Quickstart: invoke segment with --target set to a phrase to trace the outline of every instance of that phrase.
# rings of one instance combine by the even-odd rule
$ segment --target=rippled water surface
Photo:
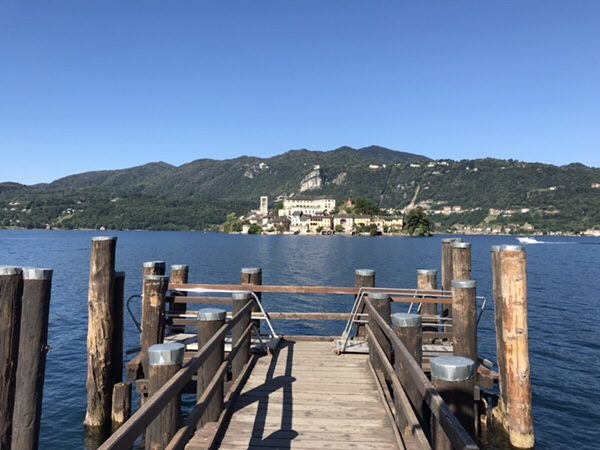
[[[537,448],[600,448],[600,341],[597,333],[600,314],[600,239],[584,238],[544,238],[549,243],[528,246],[529,307],[530,343]],[[378,286],[415,287],[417,268],[440,268],[441,237],[422,239],[383,237],[376,238],[232,236],[216,234],[163,232],[117,232],[117,269],[126,271],[126,296],[140,293],[142,261],[163,260],[169,264],[190,264],[190,282],[238,283],[240,267],[262,267],[265,284],[353,285],[355,268],[375,268]],[[52,350],[48,355],[40,448],[81,448],[85,446],[82,424],[85,413],[87,290],[89,271],[90,239],[99,232],[20,231],[0,231],[0,264],[54,268],[49,338]],[[478,281],[478,294],[490,299],[480,326],[480,354],[495,360],[495,348],[491,291],[490,246],[498,244],[516,244],[512,237],[468,237],[464,238],[473,244],[473,277]],[[351,302],[349,298],[275,297],[266,295],[263,300],[268,311],[350,311]],[[277,322],[278,332],[300,334],[340,334],[343,322],[307,323]],[[128,349],[137,345],[137,334],[132,322],[127,318],[126,345]]]

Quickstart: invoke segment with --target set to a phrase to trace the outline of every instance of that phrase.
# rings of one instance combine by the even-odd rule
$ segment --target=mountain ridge
[[[564,166],[488,158],[469,160],[433,160],[425,156],[376,146],[356,148],[343,146],[325,152],[303,149],[292,150],[267,158],[244,155],[224,160],[201,158],[176,166],[160,161],[123,169],[92,171],[66,176],[48,183],[27,186],[11,182],[0,183],[0,225],[4,227],[108,228],[175,229],[201,229],[223,222],[228,211],[240,214],[257,207],[259,197],[267,194],[271,200],[293,195],[334,197],[338,201],[362,197],[389,211],[397,212],[413,203],[428,210],[439,230],[455,230],[471,227],[482,229],[502,227],[517,231],[564,231],[577,232],[596,227],[600,222],[600,170],[575,163]],[[311,183],[302,183],[310,173]]]

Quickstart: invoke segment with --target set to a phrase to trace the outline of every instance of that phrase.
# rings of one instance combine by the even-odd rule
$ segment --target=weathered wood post
[[[476,292],[476,282],[473,280],[453,280],[452,285],[453,309],[453,352],[454,356],[461,356],[471,359],[476,364],[478,358],[477,343],[477,315]]]
[[[431,382],[450,409],[461,423],[470,436],[475,439],[475,415],[474,411],[475,365],[473,361],[468,358],[456,356],[440,356],[431,359]],[[432,427],[434,444],[433,448],[437,450],[453,448],[438,422]]]
[[[451,291],[451,283],[454,278],[453,275],[452,247],[455,242],[462,242],[462,238],[450,238],[442,240],[442,289],[446,291]],[[442,317],[452,318],[452,304],[442,304]],[[449,331],[449,326],[444,330]]]
[[[391,308],[391,298],[388,293],[377,292],[375,293],[370,293],[367,299],[373,307],[380,315],[386,323],[390,324]],[[371,317],[369,317],[369,327],[377,341],[386,355],[387,359],[391,362],[392,360],[391,356],[392,354],[390,341],[375,320]],[[375,351],[370,351],[369,354],[371,363],[375,369],[380,371],[385,375],[382,363],[379,359]]]
[[[262,285],[262,268],[241,268],[241,284],[252,285]],[[252,309],[252,312],[259,312],[260,308],[258,304],[255,304]],[[254,320],[257,330],[261,330],[260,329],[261,320]],[[260,292],[255,292],[259,302],[262,300],[262,296]]]
[[[162,343],[164,338],[165,324],[165,310],[166,294],[169,282],[169,277],[162,275],[147,275],[145,278],[142,305],[142,340],[141,361],[146,378],[148,373],[148,349],[153,345]]]
[[[500,279],[500,293],[502,300],[502,337],[504,344],[504,353],[503,361],[506,367],[502,372],[506,373],[507,406],[510,443],[515,447],[525,449],[533,448],[535,441],[534,436],[532,410],[532,402],[528,340],[528,306],[526,253],[522,246],[502,246],[499,255]]]
[[[422,360],[422,319],[420,315],[408,313],[395,313],[391,315],[391,324],[393,329],[405,346],[418,365],[421,366]],[[406,378],[408,376],[406,373],[402,375]]]
[[[500,420],[508,432],[508,427],[506,415],[507,400],[506,377],[506,364],[504,359],[506,354],[503,336],[502,317],[501,271],[500,268],[500,254],[501,246],[497,245],[491,247],[492,271],[493,290],[494,302],[495,318],[496,340],[497,358],[499,373],[499,381],[500,397],[498,405],[495,409],[500,412]]]
[[[23,270],[23,289],[19,353],[16,380],[17,378],[13,419],[12,448],[16,449],[33,450],[38,448],[47,351],[48,353],[48,327],[52,277],[53,271],[49,269],[28,268]]]
[[[117,382],[113,388],[111,418],[111,429],[112,433],[119,429],[129,418],[131,414],[131,384],[129,383]]]
[[[453,277],[452,280],[468,280],[472,279],[471,270],[472,272],[471,261],[471,244],[467,242],[454,242],[452,245],[452,273]]]
[[[203,308],[198,311],[198,344],[200,348],[213,337],[225,323],[226,315],[226,311],[218,308]],[[224,339],[221,339],[214,347],[198,372],[197,379],[197,398],[199,399],[214,377],[224,360]],[[205,412],[201,417],[199,425],[204,425],[208,422],[217,421],[223,408],[223,381],[221,380],[216,389],[214,394],[209,402]]]
[[[149,261],[143,263],[143,278],[150,275],[165,275],[165,269],[166,265],[164,261]]]
[[[113,333],[112,362],[112,371],[113,385],[122,382],[123,370],[124,338],[124,301],[125,279],[125,272],[115,272],[114,284],[113,305],[114,328]]]
[[[422,318],[419,314],[401,313],[395,313],[391,315],[391,326],[395,333],[400,339],[411,355],[415,360],[420,368],[422,364]],[[408,381],[410,376],[406,366],[399,357],[394,357],[394,369],[397,374],[404,389],[411,398],[417,398],[418,394],[415,383]],[[397,418],[400,429],[404,429],[409,422],[399,414]],[[423,417],[423,410],[422,405],[414,405],[418,417]],[[408,431],[412,434],[412,430]]]
[[[149,398],[153,396],[156,392],[178,372],[181,368],[185,351],[185,345],[178,343],[168,343],[166,344],[156,344],[151,346],[148,351],[149,373]],[[165,448],[173,437],[177,429],[179,420],[180,410],[180,394],[173,397],[147,429],[145,439],[145,449],[156,450],[161,450]]]
[[[20,332],[23,285],[22,270],[16,267],[0,267],[0,449],[11,449],[11,439],[14,407]]]
[[[358,290],[362,287],[375,287],[375,271],[370,269],[355,269],[355,286]],[[357,324],[357,337],[364,337],[366,334],[365,329],[363,324]],[[365,314],[365,309],[364,304],[358,311],[359,314]]]
[[[431,269],[419,269],[417,272],[417,288],[421,290],[437,290],[437,270]],[[423,303],[421,307],[421,314],[424,316],[437,316],[439,315],[437,303]],[[435,325],[429,325],[424,327],[424,331],[438,331],[438,327]],[[433,319],[428,319],[429,323]]]
[[[113,382],[112,358],[114,323],[114,283],[115,275],[116,237],[94,237],[92,243],[88,299],[87,368],[87,408],[84,425],[89,433],[102,435],[109,431]]]
[[[174,284],[187,284],[189,276],[189,265],[171,265],[170,282]],[[186,313],[187,309],[186,303],[172,303],[171,306],[170,311],[177,314],[181,315]],[[180,333],[185,330],[185,326],[172,326],[170,330],[174,333]],[[177,293],[178,296],[187,296],[187,292],[182,291]]]
[[[240,348],[231,365],[232,376],[232,380],[236,381],[242,372],[245,365],[248,361],[250,356],[250,349],[251,343],[250,336],[247,336],[244,341],[240,341],[241,337],[251,321],[251,313],[249,313],[240,320],[232,330],[232,346],[240,345]],[[240,292],[238,293],[232,293],[232,299],[233,303],[232,314],[235,315],[247,305],[247,303],[253,301],[253,298],[250,292]]]

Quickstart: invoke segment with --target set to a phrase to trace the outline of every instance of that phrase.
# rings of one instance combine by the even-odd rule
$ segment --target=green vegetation
[[[292,151],[267,159],[244,157],[224,161],[198,160],[176,167],[163,163],[154,163],[123,170],[92,172],[70,176],[48,184],[25,186],[14,183],[0,183],[0,227],[79,229],[80,228],[193,230],[217,228],[229,214],[234,213],[223,225],[234,231],[240,229],[239,216],[257,207],[260,195],[278,196],[298,193],[300,180],[316,165],[320,165],[324,176],[322,189],[301,193],[307,196],[333,197],[341,206],[349,197],[355,200],[350,212],[357,215],[376,214],[381,210],[397,212],[409,206],[421,206],[438,232],[444,232],[473,227],[482,231],[499,230],[510,232],[579,232],[600,225],[600,189],[593,186],[600,182],[600,170],[576,164],[561,167],[510,160],[485,159],[458,161],[432,161],[424,157],[376,147],[358,150],[344,147],[331,152]],[[451,213],[441,212],[450,207]]]
[[[228,233],[237,232],[241,232],[243,228],[242,220],[238,219],[237,214],[233,213],[228,214],[226,222],[223,226],[223,232]]]
[[[335,233],[344,233],[345,230],[343,226],[339,224],[337,224],[334,229]]]
[[[350,201],[352,206],[344,207],[344,212],[351,214],[360,215],[376,215],[381,213],[380,209],[368,200],[364,198],[358,198],[356,199],[351,199]]]
[[[258,224],[254,223],[250,225],[248,230],[248,234],[261,234],[263,230],[262,229]]]
[[[429,219],[427,215],[422,208],[416,208],[409,211],[404,220],[404,228],[407,233],[414,236],[431,236],[433,230]]]

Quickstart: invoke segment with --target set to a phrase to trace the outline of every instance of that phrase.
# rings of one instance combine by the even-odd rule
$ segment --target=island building
[[[268,215],[268,196],[262,196],[260,197],[260,201],[259,214],[260,214],[264,216]]]
[[[268,196],[260,196],[259,209],[252,211],[249,215],[240,217],[246,224],[241,233],[247,233],[250,224],[258,224],[267,233],[322,234],[353,234],[366,231],[375,227],[378,233],[391,233],[400,231],[403,226],[403,217],[396,215],[363,215],[343,213],[339,214],[333,214],[336,207],[336,199],[320,198],[296,198],[283,200],[283,208],[279,210],[277,216],[268,211]],[[344,206],[353,206],[347,202]]]
[[[333,212],[336,206],[336,202],[335,199],[321,198],[294,198],[292,199],[285,199],[283,202],[283,208],[279,210],[278,215],[289,217],[298,212],[302,213],[304,215],[308,215],[329,214]]]

